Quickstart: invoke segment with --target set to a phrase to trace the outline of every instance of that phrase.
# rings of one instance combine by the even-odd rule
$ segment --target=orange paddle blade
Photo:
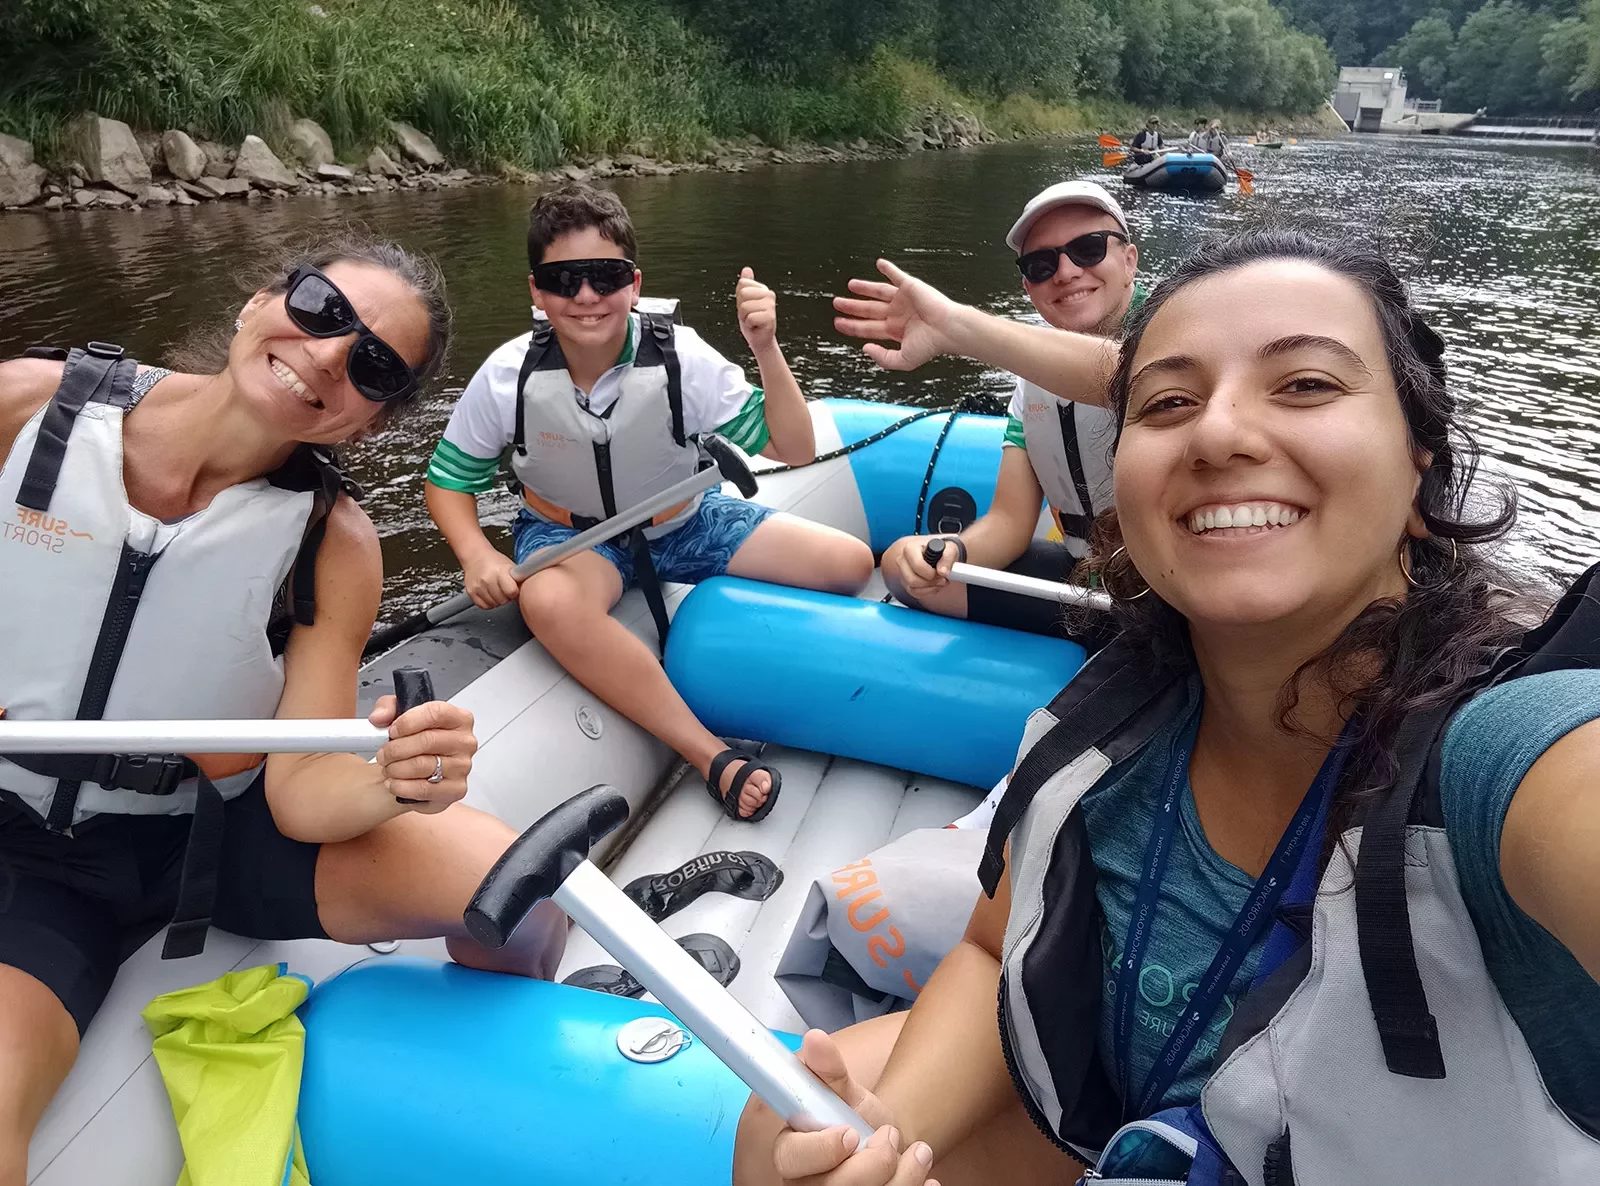
[[[1240,192],[1246,194],[1254,194],[1254,177],[1252,172],[1242,168],[1236,170]]]
[[[1102,161],[1103,167],[1108,168],[1116,167],[1124,162],[1128,158],[1126,153],[1116,152],[1118,153],[1108,153],[1103,156]]]
[[[1099,147],[1110,149],[1122,147],[1121,143],[1118,138],[1109,134],[1101,134],[1099,137]]]

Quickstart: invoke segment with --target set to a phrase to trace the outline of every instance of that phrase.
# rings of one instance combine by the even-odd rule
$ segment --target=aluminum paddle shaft
[[[0,718],[0,753],[57,754],[226,754],[342,752],[373,755],[389,738],[388,730],[375,727],[365,719],[139,720],[26,721]],[[429,673],[415,668],[400,668],[393,673],[399,712],[434,699]]]
[[[841,1125],[855,1129],[864,1142],[874,1131],[698,963],[686,953],[586,857],[592,845],[627,819],[628,803],[614,787],[594,786],[555,808],[521,835],[486,877],[466,910],[465,923],[472,936],[490,949],[502,947],[534,904],[547,897],[560,906],[765,1102],[797,1130],[810,1131]]]
[[[1104,612],[1111,610],[1112,600],[1107,592],[964,563],[959,561],[950,567],[949,579],[1015,594]],[[936,568],[948,544],[944,538],[933,538],[925,545],[923,556],[925,562]]]
[[[373,754],[388,740],[388,732],[361,719],[287,720],[188,720],[0,722],[0,753],[75,754],[162,753],[220,754],[347,752]]]

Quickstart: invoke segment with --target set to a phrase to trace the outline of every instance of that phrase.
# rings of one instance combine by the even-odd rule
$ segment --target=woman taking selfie
[[[1092,563],[1115,599],[1120,636],[1031,722],[979,874],[988,894],[911,1011],[805,1041],[805,1061],[879,1130],[862,1147],[843,1129],[798,1134],[753,1102],[741,1122],[736,1180],[858,1186],[1072,1181],[1084,1159],[1105,1179],[1284,1186],[1350,1182],[1573,1183],[1600,1181],[1600,613],[1586,581],[1527,636],[1527,602],[1505,591],[1484,550],[1510,528],[1514,508],[1485,489],[1443,363],[1443,343],[1410,306],[1404,285],[1377,252],[1290,233],[1256,233],[1204,246],[1153,292],[1121,348],[986,318],[891,267],[837,302],[842,331],[897,344],[866,348],[881,365],[906,370],[939,353],[969,354],[1055,390],[1105,390],[1121,424],[1115,467],[1116,508],[1099,521]]]
[[[376,530],[344,486],[328,447],[380,429],[440,371],[451,327],[442,279],[432,264],[391,245],[345,235],[288,257],[183,373],[139,366],[101,343],[63,359],[46,352],[0,365],[0,505],[7,509],[0,562],[0,702],[15,720],[354,717],[360,656],[378,609],[383,574]],[[548,976],[559,958],[565,926],[550,907],[508,947],[492,953],[466,935],[461,913],[480,879],[515,836],[505,824],[460,804],[476,747],[470,714],[441,701],[421,705],[398,717],[390,697],[370,717],[391,736],[373,764],[351,754],[205,755],[8,755],[0,759],[0,1138],[0,1184],[22,1183],[29,1136],[74,1061],[80,1037],[109,990],[121,960],[170,922],[164,955],[198,953],[209,922],[251,938],[329,937],[346,942],[446,936],[452,957],[469,966]]]

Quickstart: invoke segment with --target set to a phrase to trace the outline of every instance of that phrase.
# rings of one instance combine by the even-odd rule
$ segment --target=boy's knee
[[[519,603],[523,617],[530,630],[537,634],[542,630],[559,629],[562,624],[582,612],[582,589],[578,582],[556,566],[527,578],[519,590]]]
[[[826,589],[845,594],[854,594],[864,587],[871,578],[875,565],[870,546],[860,540],[851,537],[830,548],[816,570],[818,578]]]

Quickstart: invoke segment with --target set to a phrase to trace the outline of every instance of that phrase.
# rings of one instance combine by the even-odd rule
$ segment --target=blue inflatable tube
[[[899,537],[919,533],[916,510],[925,479],[928,488],[920,534],[958,530],[988,510],[993,498],[1001,458],[1005,421],[1002,417],[964,413],[939,413],[916,421],[882,439],[847,456],[867,516],[871,548],[880,554]],[[911,414],[915,409],[858,400],[829,398],[826,402],[844,444],[853,444]],[[939,522],[939,516],[959,509],[963,522]],[[934,450],[953,416],[954,420],[934,460]],[[928,476],[930,458],[934,461],[931,480]]]
[[[661,1006],[541,981],[485,973],[425,960],[392,958],[362,962],[316,987],[301,1012],[307,1033],[299,1119],[311,1180],[317,1186],[714,1186],[730,1182],[735,1130],[749,1090],[697,1040],[658,1064],[632,1062],[618,1051],[619,1031],[640,1017],[671,1017]],[[800,1039],[779,1035],[794,1049]]]
[[[1081,667],[1086,652],[1075,643],[939,616],[899,606],[719,576],[698,586],[682,601],[673,622],[665,658],[667,675],[696,715],[717,735],[766,741],[854,758],[988,788],[1010,770],[1030,712],[1047,704]]]

